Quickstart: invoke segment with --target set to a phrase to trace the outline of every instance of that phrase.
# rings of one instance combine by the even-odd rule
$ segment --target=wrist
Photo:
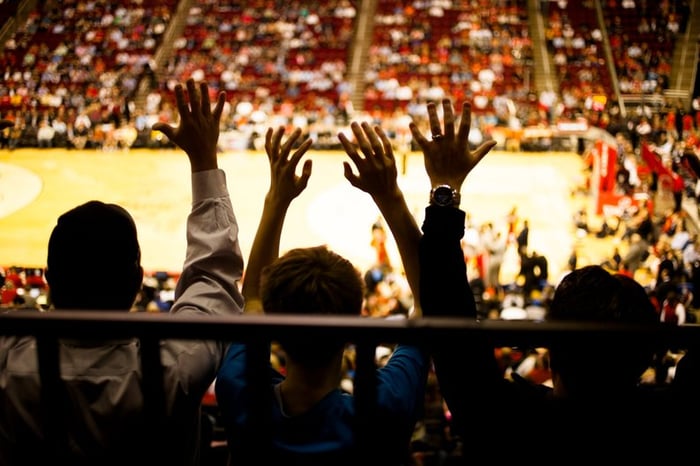
[[[268,191],[264,199],[265,208],[266,207],[273,210],[278,212],[285,213],[291,204],[293,198],[289,198],[285,196],[280,196],[272,191]]]
[[[385,193],[378,195],[372,195],[373,200],[380,209],[381,210],[383,206],[390,208],[400,202],[406,202],[402,192],[399,190]]]
[[[191,172],[200,172],[210,170],[218,169],[218,164],[216,158],[212,160],[203,160],[191,158],[190,160]]]

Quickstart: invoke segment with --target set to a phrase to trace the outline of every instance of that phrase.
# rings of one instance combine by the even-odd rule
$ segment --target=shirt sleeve
[[[416,408],[423,405],[424,393],[429,367],[429,358],[426,353],[417,347],[410,345],[397,345],[386,365],[378,370],[377,374],[378,382],[378,393],[377,402],[379,407],[406,416],[406,421],[415,421]]]
[[[174,302],[170,312],[174,314],[191,316],[224,315],[242,314],[243,300],[239,285],[243,269],[243,261],[238,238],[238,227],[227,188],[225,174],[221,169],[192,173],[192,208],[187,221],[187,250],[182,273],[176,286]],[[161,359],[166,370],[168,396],[175,397],[185,394],[191,395],[205,392],[214,380],[229,342],[202,340],[167,340],[162,343]]]
[[[243,271],[243,260],[238,237],[238,226],[227,189],[225,174],[221,169],[192,173],[192,209],[187,222],[187,251],[182,273],[178,281],[175,292],[175,299],[171,312],[177,314],[237,314],[242,312],[243,299],[239,286]]]
[[[420,243],[420,292],[423,315],[427,317],[443,316],[458,317],[476,317],[476,304],[468,281],[466,265],[460,241],[464,235],[465,213],[458,209],[430,206],[425,209],[425,219],[422,226],[423,234]]]
[[[463,252],[459,243],[464,233],[465,213],[458,209],[428,206],[422,228],[424,233],[420,243],[420,291],[421,306],[425,317],[455,317],[476,318],[476,303],[468,280]],[[468,437],[470,432],[478,427],[469,422],[475,400],[499,399],[497,394],[504,384],[494,354],[494,348],[486,342],[461,338],[442,341],[431,348],[432,357],[441,392],[449,407],[455,432]]]
[[[395,349],[386,365],[377,370],[377,431],[381,432],[383,444],[388,451],[398,451],[409,442],[415,425],[421,414],[424,405],[425,391],[430,361],[426,352],[415,346],[399,344]]]

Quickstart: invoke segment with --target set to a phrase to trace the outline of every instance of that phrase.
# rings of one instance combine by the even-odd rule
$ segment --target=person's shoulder
[[[422,368],[427,369],[428,363],[428,354],[425,349],[419,346],[408,344],[398,344],[393,348],[384,368],[396,365],[404,365],[409,360],[421,365]]]
[[[10,335],[6,336],[0,336],[0,351],[21,351],[28,350],[35,351],[36,347],[36,339],[32,336],[25,336]]]

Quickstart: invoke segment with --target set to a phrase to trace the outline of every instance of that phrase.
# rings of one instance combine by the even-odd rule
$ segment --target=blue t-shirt
[[[285,464],[357,464],[354,458],[355,435],[354,431],[355,413],[355,401],[353,396],[339,389],[330,392],[309,411],[297,416],[286,416],[275,394],[275,388],[285,377],[270,367],[271,432],[271,459],[285,461]],[[419,410],[423,405],[425,385],[430,362],[426,354],[415,346],[398,345],[386,365],[377,369],[377,412],[375,418],[379,424],[376,431],[382,434],[381,445],[386,447],[395,464],[401,464],[407,457],[411,437]],[[218,374],[216,384],[216,395],[226,432],[229,449],[234,464],[246,424],[248,401],[245,367],[246,349],[245,344],[232,344]]]

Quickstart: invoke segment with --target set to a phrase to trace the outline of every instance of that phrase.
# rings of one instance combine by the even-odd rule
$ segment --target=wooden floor
[[[47,241],[56,219],[62,212],[91,199],[119,203],[131,212],[137,223],[145,268],[149,270],[180,271],[185,251],[185,220],[190,208],[190,178],[187,157],[179,151],[134,150],[129,152],[70,151],[55,149],[23,149],[15,151],[0,150],[0,265],[44,267]],[[569,194],[581,181],[581,161],[577,155],[566,153],[517,153],[493,152],[469,175],[462,194],[462,205],[477,223],[492,221],[497,228],[504,228],[506,213],[515,205],[521,218],[528,218],[530,225],[530,248],[548,257],[553,278],[563,271],[570,253],[577,244],[572,226],[573,211],[591,202],[587,197],[573,197]],[[308,155],[315,163],[308,188],[290,207],[282,239],[282,248],[325,244],[347,257],[362,269],[370,265],[373,255],[370,245],[371,226],[379,214],[370,197],[354,188],[344,179],[342,162],[346,157],[343,153],[311,151]],[[254,235],[269,179],[268,161],[264,154],[252,152],[228,152],[220,155],[220,167],[225,170],[240,230],[241,247],[246,258]],[[429,183],[424,171],[422,155],[415,153],[408,155],[399,181],[419,223],[428,197]],[[582,262],[597,262],[613,250],[607,242],[579,247]],[[504,267],[502,281],[508,282],[517,269],[513,252]],[[393,243],[389,252],[397,259]]]

